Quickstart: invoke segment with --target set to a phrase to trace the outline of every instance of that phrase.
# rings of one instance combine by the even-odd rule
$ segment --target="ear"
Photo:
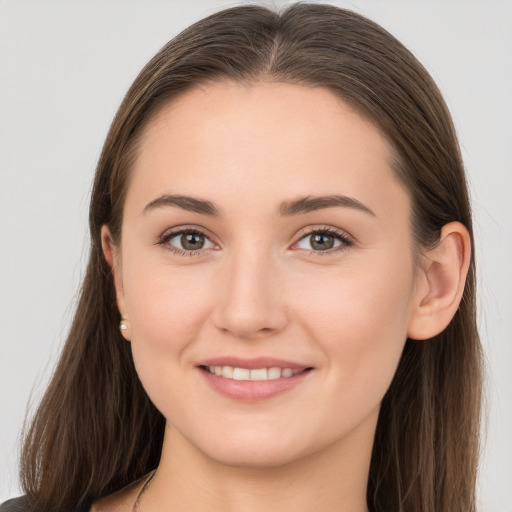
[[[123,337],[129,341],[130,340],[129,335],[129,321],[126,308],[126,303],[123,286],[122,277],[120,256],[118,248],[115,245],[109,229],[107,225],[103,225],[101,229],[101,243],[104,256],[112,271],[116,295],[116,302],[122,318],[121,326],[120,326]]]
[[[442,229],[439,244],[424,255],[424,265],[420,272],[416,295],[408,330],[408,337],[417,340],[424,340],[435,336],[443,331],[448,325],[458,309],[463,293],[471,256],[471,241],[468,231],[464,225],[458,222],[453,222],[445,225]]]

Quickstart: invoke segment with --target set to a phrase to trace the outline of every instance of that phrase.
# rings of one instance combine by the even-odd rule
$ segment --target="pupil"
[[[204,236],[200,234],[194,233],[189,233],[182,235],[181,241],[182,245],[185,249],[190,250],[195,250],[203,247],[204,243]]]
[[[326,250],[332,248],[334,245],[334,237],[329,235],[323,234],[315,234],[312,238],[312,242],[311,244],[314,249]]]

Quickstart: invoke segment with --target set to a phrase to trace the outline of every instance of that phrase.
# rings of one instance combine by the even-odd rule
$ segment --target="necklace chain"
[[[138,512],[139,510],[139,506],[141,498],[144,493],[155,475],[156,471],[156,469],[151,472],[149,477],[143,485],[137,496],[132,508],[131,512]]]

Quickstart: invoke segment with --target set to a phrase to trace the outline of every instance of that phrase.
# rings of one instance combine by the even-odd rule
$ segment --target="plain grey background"
[[[20,493],[17,478],[18,438],[28,403],[36,404],[50,377],[69,324],[80,280],[86,261],[88,244],[86,224],[89,192],[95,164],[112,117],[124,93],[142,66],[164,43],[188,25],[206,15],[241,2],[210,0],[0,0],[0,502]],[[467,169],[474,211],[479,279],[479,321],[488,364],[486,436],[482,448],[479,498],[482,512],[512,512],[512,154],[512,2],[508,0],[357,0],[329,2],[367,15],[392,32],[418,57],[437,81],[452,112],[458,132]],[[290,2],[275,0],[271,5],[282,6]]]

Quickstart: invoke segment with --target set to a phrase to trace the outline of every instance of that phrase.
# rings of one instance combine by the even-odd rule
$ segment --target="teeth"
[[[303,370],[293,370],[289,368],[282,368],[277,367],[254,369],[250,369],[227,366],[208,366],[207,368],[210,373],[227,378],[242,381],[251,380],[255,381],[270,380],[282,378],[288,378],[301,372]]]
[[[277,367],[272,367],[268,369],[268,379],[276,379],[281,377],[281,369]]]
[[[250,370],[248,369],[235,367],[233,370],[233,379],[236,380],[250,380]]]
[[[250,380],[267,380],[268,378],[268,371],[265,367],[261,369],[252,369],[250,372]]]
[[[231,378],[232,380],[234,371],[233,367],[228,366],[224,366],[223,368],[222,366],[222,376],[226,378]]]

